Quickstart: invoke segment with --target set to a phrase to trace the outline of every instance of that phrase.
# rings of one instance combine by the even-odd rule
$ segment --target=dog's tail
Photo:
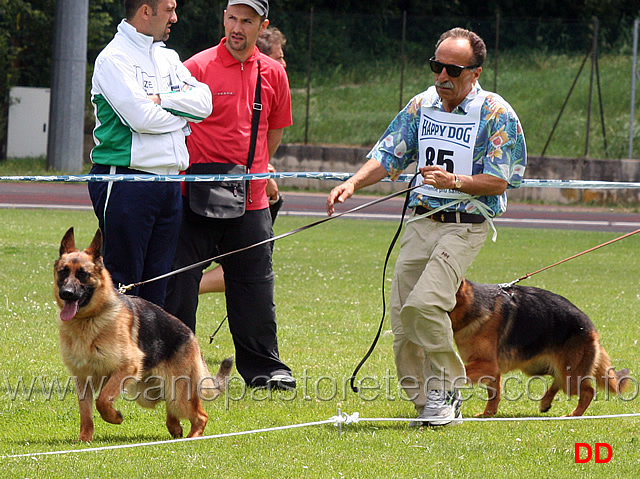
[[[629,375],[629,370],[626,368],[617,371],[611,366],[611,362],[608,354],[603,346],[599,345],[599,349],[594,367],[594,373],[598,387],[603,388],[607,394],[613,392],[618,395],[624,392],[631,384],[631,378]]]
[[[210,373],[203,357],[202,361],[204,372],[202,379],[200,389],[201,395],[203,399],[212,400],[216,399],[220,394],[226,390],[228,379],[231,373],[234,358],[230,357],[223,360],[215,377],[211,377]]]

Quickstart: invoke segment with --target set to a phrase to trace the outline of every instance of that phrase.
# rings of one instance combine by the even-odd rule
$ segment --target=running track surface
[[[494,220],[497,226],[527,227],[621,232],[629,232],[640,229],[640,214],[619,211],[611,209],[563,206],[552,206],[510,203],[506,214]],[[7,183],[0,183],[0,208],[41,208],[79,210],[92,210],[86,184],[52,183]],[[325,205],[327,195],[318,193],[284,192],[285,202],[279,215],[296,216],[306,216],[317,219],[326,216]],[[404,198],[394,198],[361,210],[348,217],[360,219],[399,220]],[[336,210],[341,212],[381,197],[355,195],[343,205],[337,205]]]

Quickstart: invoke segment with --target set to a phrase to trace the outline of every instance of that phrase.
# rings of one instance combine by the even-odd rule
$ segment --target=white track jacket
[[[188,122],[200,122],[212,113],[212,97],[208,86],[197,81],[183,65],[176,52],[165,47],[163,42],[154,42],[152,37],[140,33],[123,19],[118,28],[118,32],[97,58],[92,79],[91,100],[94,106],[96,122],[93,134],[95,146],[91,154],[92,161],[97,164],[127,167],[155,174],[176,174],[189,166],[189,160],[185,139],[190,131]],[[160,94],[161,105],[157,105],[147,97],[152,94]]]

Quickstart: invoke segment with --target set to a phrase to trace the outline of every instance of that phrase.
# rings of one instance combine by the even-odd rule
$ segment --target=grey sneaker
[[[432,390],[427,393],[427,401],[423,411],[416,420],[409,423],[410,427],[455,425],[459,424],[463,421],[456,420],[462,418],[461,407],[462,399],[458,391],[451,392],[447,391]]]

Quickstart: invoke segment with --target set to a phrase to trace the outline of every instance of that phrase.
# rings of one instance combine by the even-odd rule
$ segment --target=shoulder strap
[[[247,164],[247,173],[249,173],[253,162],[254,157],[261,110],[262,110],[261,95],[261,64],[259,59],[257,62],[258,69],[256,87],[253,107],[252,120],[252,128],[251,133],[249,154]]]

